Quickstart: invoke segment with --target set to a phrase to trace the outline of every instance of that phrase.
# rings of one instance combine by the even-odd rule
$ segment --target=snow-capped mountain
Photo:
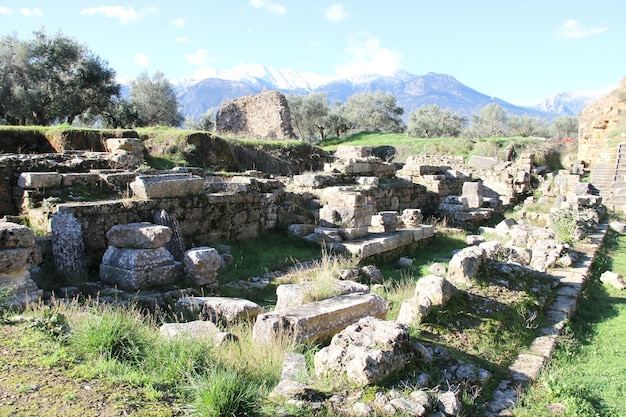
[[[610,87],[605,89],[589,91],[580,91],[556,93],[545,99],[545,100],[533,107],[542,111],[559,115],[565,115],[576,116],[586,107],[592,102],[603,96],[615,87]]]
[[[360,92],[374,92],[379,91],[391,93],[405,112],[403,117],[408,118],[409,113],[424,105],[434,104],[469,117],[488,104],[495,102],[512,114],[536,116],[550,119],[562,115],[575,115],[599,95],[568,93],[555,94],[537,106],[521,107],[481,93],[459,82],[450,75],[430,73],[423,75],[415,75],[404,71],[400,71],[390,76],[376,75],[362,75],[350,78],[324,77],[311,73],[300,72],[290,69],[281,69],[271,68],[260,65],[242,65],[232,69],[213,72],[209,74],[197,74],[191,78],[177,83],[179,90],[179,101],[183,115],[197,118],[209,109],[216,108],[226,101],[267,90],[277,90],[287,94],[308,94],[312,92],[324,92],[331,103],[337,101],[344,102],[351,95]]]

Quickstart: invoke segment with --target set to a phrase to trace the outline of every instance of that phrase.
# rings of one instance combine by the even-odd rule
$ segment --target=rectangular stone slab
[[[278,312],[263,313],[258,316],[253,329],[253,339],[256,343],[268,345],[278,338],[283,337],[291,338],[295,343],[303,343],[327,340],[348,326],[367,316],[372,316],[382,319],[386,318],[387,309],[385,300],[378,294],[350,294],[291,308]]]

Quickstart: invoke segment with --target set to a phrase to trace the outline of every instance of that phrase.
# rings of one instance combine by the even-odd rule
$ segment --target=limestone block
[[[27,270],[33,267],[35,264],[33,257],[34,247],[28,248],[17,248],[0,250],[0,272],[6,273]]]
[[[30,274],[28,270],[22,270],[10,272],[0,269],[1,273],[0,274],[0,287],[8,291],[8,294],[6,298],[2,300],[3,304],[9,308],[21,309],[30,303],[36,303],[42,294],[42,290],[39,290],[34,281],[30,278]]]
[[[507,231],[512,229],[517,223],[514,219],[510,218],[508,218],[501,221],[501,222],[496,225],[495,229],[499,231]]]
[[[296,306],[305,304],[307,294],[314,290],[311,288],[317,284],[314,282],[306,282],[302,284],[282,284],[278,286],[276,290],[277,300],[274,311],[281,311]],[[348,280],[336,280],[333,284],[332,292],[337,296],[341,295],[357,293],[369,293],[369,286]]]
[[[136,197],[143,198],[173,198],[191,195],[198,195],[202,192],[205,182],[204,178],[192,175],[182,174],[169,174],[167,175],[139,175],[134,181],[130,183],[130,187]]]
[[[370,317],[366,317],[347,327],[332,338],[329,346],[323,348],[315,354],[314,361],[316,376],[321,377],[328,375],[344,375],[353,382],[362,386],[376,384],[393,374],[402,370],[415,354],[406,328],[401,324]]]
[[[131,223],[123,225],[116,225],[110,228],[106,235],[109,245],[119,248],[150,249],[162,248],[171,238],[172,232],[169,227],[145,222],[139,223]]]
[[[370,225],[373,212],[373,207],[370,205],[366,205],[362,207],[346,207],[326,205],[321,208],[319,213],[320,221],[320,225],[323,227],[331,227],[335,226],[340,227],[356,228]]]
[[[54,172],[24,172],[19,175],[17,185],[23,189],[46,189],[61,186],[61,174]]]
[[[420,227],[420,229],[422,229],[424,237],[425,238],[429,238],[433,236],[435,232],[435,226],[431,225],[422,224]]]
[[[462,198],[466,198],[469,208],[481,208],[483,201],[483,189],[482,182],[464,182],[462,192]]]
[[[469,158],[468,165],[471,167],[483,169],[492,169],[499,161],[497,158],[474,155]]]
[[[64,274],[69,274],[75,278],[86,277],[87,271],[85,249],[81,224],[78,221],[70,212],[58,211],[51,216],[50,222],[52,237],[52,247],[55,265],[60,272]]]
[[[0,222],[0,250],[19,248],[28,248],[34,246],[35,242],[35,238],[33,230],[25,226],[10,222]]]
[[[356,183],[363,186],[377,187],[379,184],[379,178],[375,176],[363,176],[361,177],[357,177],[356,179]]]
[[[100,180],[100,176],[94,172],[88,173],[61,173],[61,187],[86,186],[95,186]]]
[[[119,150],[124,150],[133,153],[139,154],[143,153],[144,147],[143,142],[138,138],[107,138],[106,141],[106,148],[110,153],[114,153]]]
[[[176,302],[176,308],[189,311],[193,314],[201,314],[208,319],[215,322],[223,322],[229,324],[235,323],[241,321],[250,321],[256,319],[259,314],[263,313],[264,309],[256,303],[245,299],[222,297],[183,297]]]
[[[415,293],[414,297],[417,298],[422,297],[426,297],[430,299],[433,306],[443,306],[453,297],[456,292],[456,287],[453,285],[446,279],[440,276],[434,275],[428,275],[419,279],[416,284]]]
[[[348,160],[353,159],[363,159],[372,156],[373,152],[373,148],[369,146],[359,146],[339,145],[335,153],[335,157],[338,159]]]
[[[353,208],[365,206],[366,200],[365,195],[358,193],[341,191],[338,187],[333,187],[326,190],[323,195],[327,205],[331,206],[348,207],[353,207]]]
[[[160,333],[167,339],[183,338],[198,339],[208,339],[212,341],[215,346],[220,346],[229,341],[237,341],[238,337],[230,333],[221,331],[213,322],[197,320],[185,323],[165,323],[160,328]]]
[[[423,220],[423,216],[420,209],[403,209],[401,216],[401,221],[405,228],[409,228],[413,229],[418,228]]]
[[[294,181],[294,185],[298,187],[305,187],[309,188],[318,189],[322,188],[326,185],[329,180],[329,177],[325,175],[315,174],[301,174],[299,175],[294,175],[293,179]]]
[[[432,301],[427,297],[413,297],[402,302],[400,308],[396,322],[409,326],[415,326],[420,324],[424,318],[429,314],[432,309]]]
[[[387,312],[387,308],[385,300],[377,294],[349,294],[334,298],[290,308],[279,312],[270,312],[259,315],[253,328],[253,340],[258,343],[267,345],[277,338],[282,337],[288,337],[298,344],[326,340],[363,317],[372,316],[384,319]]]
[[[449,262],[448,271],[448,279],[453,285],[472,286],[472,281],[471,280],[477,276],[480,268],[485,258],[485,251],[478,246],[471,246],[463,249],[455,254]]]
[[[342,227],[336,229],[340,237],[344,240],[353,240],[365,237],[369,234],[369,228],[365,226],[364,227],[352,228],[340,228]]]
[[[205,247],[199,247],[197,248],[192,248],[184,253],[183,263],[187,277],[192,280],[195,284],[200,285],[214,284],[217,280],[217,272],[222,266],[222,258],[215,248]]]
[[[133,291],[140,289],[170,284],[181,280],[183,270],[181,262],[175,262],[173,256],[165,248],[151,249],[140,249],[118,248],[110,245],[103,256],[100,268],[100,277],[103,282],[116,285],[122,289]]]
[[[291,224],[293,225],[288,226],[288,230],[292,235],[303,237],[312,233],[314,233],[315,227],[313,224]]]

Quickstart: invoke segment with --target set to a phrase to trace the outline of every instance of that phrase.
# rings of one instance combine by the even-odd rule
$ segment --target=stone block
[[[482,169],[491,169],[500,162],[497,158],[474,155],[469,158],[468,165],[471,167]]]
[[[326,205],[319,210],[320,224],[323,227],[336,227],[357,228],[370,225],[373,212],[373,208],[370,204],[362,207],[345,207],[329,205]]]
[[[132,153],[141,154],[144,150],[144,146],[142,141],[138,138],[109,138],[105,141],[107,151],[111,153],[115,153],[116,151],[121,150],[127,151]]]
[[[199,195],[203,190],[205,181],[204,178],[192,175],[182,174],[171,174],[167,175],[152,175],[139,176],[132,182],[130,183],[130,187],[136,197],[143,198],[155,199],[162,198],[173,198],[194,195]]]
[[[215,248],[205,247],[200,247],[196,248],[193,248],[185,252],[183,260],[184,267],[187,277],[193,281],[197,285],[202,285],[215,284],[217,280],[217,272],[223,263],[222,258]]]
[[[106,235],[109,245],[119,248],[148,249],[154,249],[163,247],[171,238],[172,232],[170,227],[144,222],[138,223],[131,223],[123,225],[116,225],[110,228]]]
[[[483,197],[482,182],[464,182],[462,192],[462,198],[466,198],[469,208],[481,208],[483,203]]]
[[[276,290],[277,300],[274,311],[281,311],[296,306],[305,304],[307,298],[307,294],[311,292],[313,287],[318,284],[314,282],[306,282],[302,284],[283,284],[278,286]],[[348,280],[336,280],[333,284],[332,292],[337,296],[341,295],[357,293],[369,293],[369,286]]]
[[[140,249],[118,248],[110,245],[103,256],[100,268],[100,277],[102,281],[117,286],[122,289],[131,291],[174,283],[182,278],[183,269],[181,262],[176,262],[170,252],[163,248],[153,249]]]
[[[0,222],[0,250],[19,248],[28,248],[34,246],[35,242],[35,238],[33,230],[28,227],[16,223],[8,222]]]
[[[347,207],[352,208],[361,207],[365,206],[366,200],[365,195],[359,193],[353,192],[343,192],[336,188],[330,188],[324,192],[324,197],[326,201],[326,205],[332,206]]]
[[[64,211],[58,211],[51,216],[50,222],[52,237],[52,247],[55,265],[60,272],[66,275],[70,275],[74,278],[82,278],[86,277],[87,271],[85,249],[81,224],[78,221],[72,214]]]
[[[221,322],[231,324],[242,321],[251,321],[256,319],[258,315],[264,312],[264,308],[253,302],[245,299],[222,297],[183,297],[178,300],[176,304],[177,309],[190,312],[195,315],[199,314],[214,322]]]
[[[385,319],[387,311],[386,301],[377,294],[349,294],[317,302],[289,308],[283,311],[263,313],[258,316],[253,329],[253,340],[258,343],[267,345],[277,338],[288,337],[296,344],[327,340],[348,326],[367,316],[372,316]]]
[[[372,156],[373,152],[373,148],[369,146],[357,146],[339,145],[335,153],[335,157],[338,159],[348,160],[353,159],[363,159]]]
[[[303,187],[317,189],[323,188],[327,184],[328,180],[328,176],[324,175],[316,174],[302,174],[298,175],[294,175],[293,179],[295,187]]]
[[[36,303],[42,294],[42,292],[31,278],[28,270],[21,270],[12,272],[1,270],[4,272],[0,272],[0,287],[8,291],[8,295],[2,300],[5,307],[13,309],[21,309],[30,303]]]
[[[365,237],[369,234],[369,228],[365,226],[364,227],[354,228],[336,228],[337,232],[343,240],[353,240]]]
[[[482,265],[485,258],[485,253],[483,249],[477,246],[471,246],[463,249],[455,254],[449,262],[448,271],[448,280],[455,285],[468,286],[472,286],[472,279],[478,275],[479,270]]]
[[[363,176],[361,177],[357,177],[356,179],[356,183],[363,186],[377,187],[379,184],[379,178],[375,176]]]
[[[35,264],[33,257],[34,247],[28,248],[17,248],[0,250],[0,272],[5,273],[27,270],[33,267]]]
[[[161,334],[168,339],[182,338],[199,339],[208,339],[212,341],[215,346],[220,346],[229,341],[235,341],[239,340],[236,336],[230,333],[221,331],[213,322],[207,321],[196,320],[191,322],[181,323],[165,323],[159,329]]]
[[[378,319],[373,317],[366,317],[347,327],[332,338],[329,346],[323,348],[315,354],[314,361],[316,376],[321,377],[329,375],[343,375],[356,384],[364,386],[378,383],[397,372],[402,371],[415,355],[408,332],[402,324]]]
[[[17,185],[23,189],[47,189],[61,186],[61,174],[54,172],[24,172],[19,175]]]
[[[101,179],[99,175],[94,172],[88,173],[61,173],[61,187],[86,186],[95,186]]]

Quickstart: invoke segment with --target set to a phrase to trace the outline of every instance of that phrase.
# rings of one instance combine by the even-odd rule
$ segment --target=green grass
[[[565,146],[553,144],[534,138],[518,137],[469,139],[463,138],[433,138],[429,139],[409,137],[405,134],[391,134],[363,132],[342,138],[333,138],[324,140],[317,143],[322,149],[332,152],[337,150],[338,145],[363,146],[392,146],[396,148],[395,162],[405,162],[409,155],[450,155],[463,156],[466,161],[473,155],[496,157],[501,157],[504,148],[510,143],[514,143],[517,154],[526,151],[530,151],[535,155],[536,165],[546,165],[554,169],[562,168],[561,158],[563,153],[571,153],[576,151]]]
[[[593,273],[584,291],[576,314],[568,325],[565,335],[561,340],[549,366],[527,392],[523,395],[514,415],[518,417],[567,416],[596,417],[614,417],[626,415],[626,402],[624,398],[626,387],[626,294],[600,282],[599,275],[607,269],[626,276],[626,236],[621,236],[609,231],[605,243],[593,264]]]

